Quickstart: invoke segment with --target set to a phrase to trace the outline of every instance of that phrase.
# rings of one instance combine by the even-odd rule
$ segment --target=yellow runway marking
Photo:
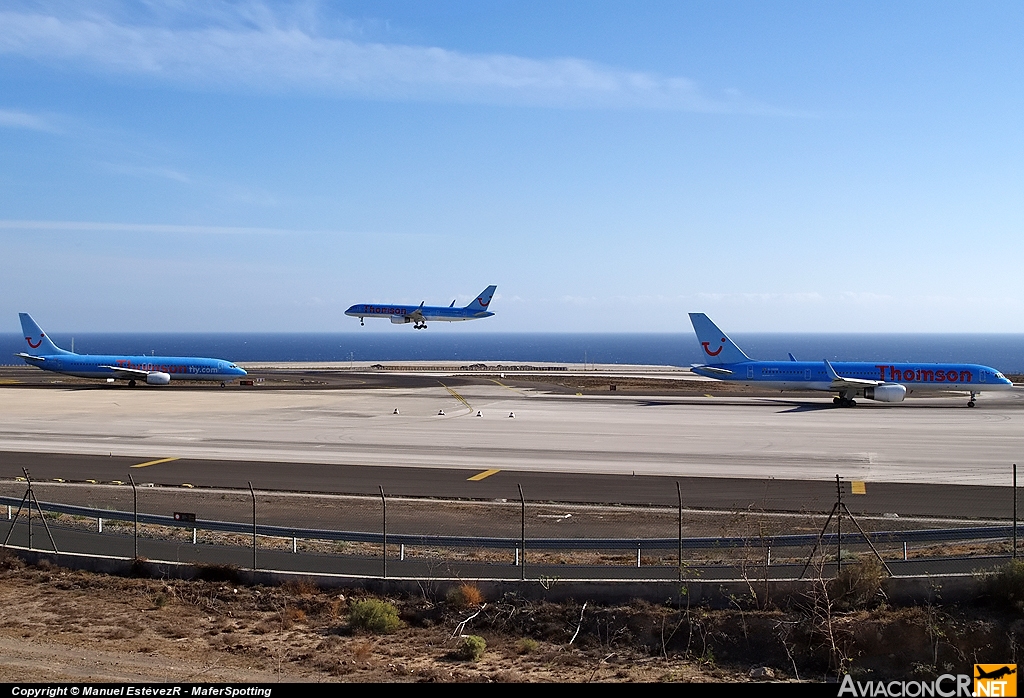
[[[489,469],[475,475],[471,477],[467,478],[467,481],[479,481],[491,476],[499,472],[499,469]]]
[[[141,468],[163,463],[168,462],[174,461],[180,459],[177,457],[169,457],[171,458],[166,458],[149,461],[130,466],[132,468]]]
[[[452,396],[463,404],[467,408],[471,410],[473,409],[469,402],[453,389],[442,383],[441,384]]]
[[[497,379],[488,379],[499,386],[516,393],[520,395],[528,396],[527,392],[507,385]]]
[[[851,493],[854,495],[866,495],[866,486],[865,482],[861,481],[851,481]]]

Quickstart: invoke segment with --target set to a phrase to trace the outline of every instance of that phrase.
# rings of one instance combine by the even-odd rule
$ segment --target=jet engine
[[[391,323],[396,324],[406,324],[413,321],[408,316],[394,315],[390,317]]]
[[[147,374],[146,379],[146,384],[157,385],[166,385],[170,383],[171,378],[168,373],[154,371]]]
[[[865,388],[864,392],[865,398],[877,401],[886,402],[900,402],[904,400],[907,390],[904,385],[896,383],[886,383],[873,387]]]

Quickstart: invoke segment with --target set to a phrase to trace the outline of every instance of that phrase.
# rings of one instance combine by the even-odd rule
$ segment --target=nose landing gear
[[[973,408],[976,404],[975,399],[976,393],[972,390],[969,401],[967,405],[969,408]]]

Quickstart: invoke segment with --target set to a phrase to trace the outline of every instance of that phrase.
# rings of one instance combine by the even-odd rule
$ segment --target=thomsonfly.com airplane
[[[497,285],[490,285],[466,306],[459,308],[454,307],[455,301],[448,307],[426,306],[422,303],[418,306],[386,304],[354,304],[344,313],[348,316],[358,317],[362,326],[366,317],[389,317],[393,324],[403,324],[414,323],[414,329],[425,329],[427,321],[464,321],[492,316],[495,315],[487,310]]]
[[[168,385],[172,379],[228,382],[246,375],[246,371],[229,361],[211,358],[104,355],[77,354],[58,348],[27,313],[19,313],[24,336],[31,352],[15,354],[27,363],[49,371],[84,378],[100,378],[112,383],[116,379],[127,380],[129,386],[134,387],[137,380],[153,385]]]
[[[968,407],[975,407],[975,396],[983,391],[1012,389],[1012,383],[999,371],[983,365],[951,363],[915,363],[798,361],[790,354],[790,361],[759,361],[751,359],[703,313],[690,313],[689,316],[703,353],[711,362],[691,366],[694,373],[715,379],[780,390],[812,390],[836,393],[834,403],[842,407],[854,407],[856,396],[882,402],[900,402],[908,395],[957,391],[970,393]]]

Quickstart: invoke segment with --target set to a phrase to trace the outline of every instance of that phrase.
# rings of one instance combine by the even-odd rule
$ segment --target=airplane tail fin
[[[466,309],[478,311],[486,311],[491,301],[493,295],[496,289],[496,285],[489,286],[482,292],[470,303],[466,307]]]
[[[23,335],[31,353],[38,355],[71,354],[72,353],[61,349],[55,345],[32,318],[28,313],[19,313],[21,323],[23,331]]]
[[[717,364],[739,363],[751,360],[742,350],[703,313],[689,313],[690,320],[701,346],[705,361]]]

